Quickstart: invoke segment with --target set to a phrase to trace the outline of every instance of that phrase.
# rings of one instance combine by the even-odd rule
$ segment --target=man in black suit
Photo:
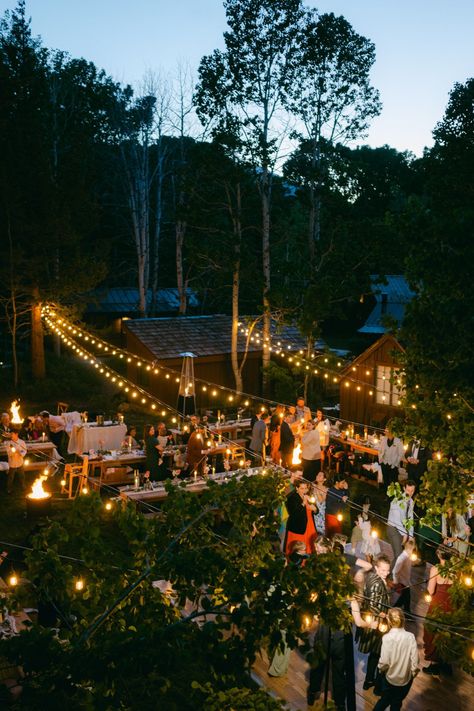
[[[279,448],[282,466],[287,469],[291,468],[294,445],[295,438],[290,425],[293,417],[287,412],[280,428],[280,444]]]
[[[421,478],[427,470],[428,462],[432,457],[432,453],[430,449],[426,447],[418,440],[414,439],[410,444],[405,454],[406,464],[406,468],[409,480],[413,480],[418,486]]]

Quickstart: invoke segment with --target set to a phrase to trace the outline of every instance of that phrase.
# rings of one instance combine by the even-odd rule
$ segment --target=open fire
[[[43,489],[43,482],[47,477],[43,475],[35,480],[32,486],[32,491],[27,496],[29,499],[38,500],[50,498],[51,494]]]
[[[19,401],[15,400],[11,403],[10,410],[10,411],[12,415],[11,420],[11,424],[22,424],[23,420],[20,414],[20,410]]]
[[[292,465],[300,465],[301,463],[301,456],[300,458],[301,452],[301,445],[297,444],[293,451],[292,460]]]
[[[52,495],[43,488],[43,481],[48,477],[43,474],[34,481],[31,492],[26,497],[26,508],[27,518],[33,519],[48,516],[51,512]]]

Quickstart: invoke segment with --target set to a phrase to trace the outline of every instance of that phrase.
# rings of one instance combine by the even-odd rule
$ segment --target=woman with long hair
[[[306,547],[306,551],[309,555],[314,552],[314,542],[317,536],[313,515],[317,511],[316,506],[308,500],[309,486],[307,482],[297,478],[294,483],[294,490],[287,496],[286,503],[288,514],[286,529],[284,548],[286,555],[289,556],[293,548],[294,541],[304,541]]]
[[[427,621],[434,611],[450,612],[452,608],[449,592],[452,582],[449,577],[444,577],[438,568],[444,566],[452,560],[454,553],[443,546],[439,546],[436,552],[439,563],[439,567],[434,565],[431,569],[427,587],[427,592],[430,597],[430,602],[426,617]],[[436,675],[440,673],[446,673],[449,677],[452,673],[452,668],[450,664],[442,659],[436,648],[436,634],[428,630],[425,625],[423,636],[425,659],[432,663],[428,666],[423,668],[424,673],[432,675]]]

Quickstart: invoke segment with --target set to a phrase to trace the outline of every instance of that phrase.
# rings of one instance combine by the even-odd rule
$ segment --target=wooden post
[[[43,329],[41,315],[41,302],[36,299],[40,296],[36,288],[33,293],[34,299],[31,310],[31,350],[32,374],[35,379],[43,379],[45,376],[45,363],[44,348]]]

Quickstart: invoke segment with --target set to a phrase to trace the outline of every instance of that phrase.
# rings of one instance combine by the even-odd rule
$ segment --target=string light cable
[[[118,347],[74,325],[58,317],[57,323],[64,325],[64,329],[56,325],[47,315],[43,315],[46,323],[53,332],[57,333],[66,344],[70,345],[70,341],[75,343],[80,349],[84,347],[75,338],[82,338],[92,345],[100,344],[101,352],[99,357],[114,356],[122,359],[122,362],[130,363],[134,360],[139,368],[144,366],[147,373],[158,376],[162,370],[166,373],[165,378],[169,379],[173,376],[176,383],[180,382],[180,375],[177,371],[165,366],[157,365],[156,361],[150,361]],[[282,402],[240,391],[199,378],[195,377],[195,381],[202,384],[202,391],[207,392],[209,387],[211,396],[216,397],[218,392],[231,393],[228,397],[228,404],[234,403],[235,395],[239,398],[248,398],[240,403],[248,408],[251,400],[262,403],[273,407],[282,406]],[[368,425],[348,420],[335,416],[325,415],[326,419],[355,427],[369,429]],[[383,428],[370,426],[374,432],[383,432]],[[312,417],[317,412],[311,411]],[[287,404],[282,407],[289,408]],[[172,408],[166,405],[170,410]]]
[[[75,335],[102,349],[104,355],[118,357],[128,363],[134,362],[139,367],[145,366],[145,370],[151,374],[158,375],[161,369],[166,373],[165,377],[174,375],[179,383],[178,371],[141,357],[131,352],[114,345],[104,340],[70,321],[58,311],[58,306],[45,306],[42,315],[48,325],[59,334],[58,325],[64,327],[71,335]],[[277,403],[224,386],[215,384],[200,378],[195,378],[195,382],[204,383],[203,388],[211,387],[243,397],[249,397],[258,401]],[[362,386],[370,388],[369,395],[380,392],[384,398],[385,390],[363,380],[359,380],[351,375],[346,377],[346,387],[350,381],[356,384],[357,390],[361,390]],[[323,375],[327,380],[332,373],[333,382],[339,382],[341,376],[339,372],[319,365],[319,369],[327,372]],[[319,372],[312,362],[306,365],[309,374],[318,376]],[[314,357],[328,359],[324,353]],[[297,359],[294,366],[299,367],[300,363]],[[289,361],[293,362],[293,356],[289,356]],[[338,360],[338,365],[342,366],[342,362]]]

